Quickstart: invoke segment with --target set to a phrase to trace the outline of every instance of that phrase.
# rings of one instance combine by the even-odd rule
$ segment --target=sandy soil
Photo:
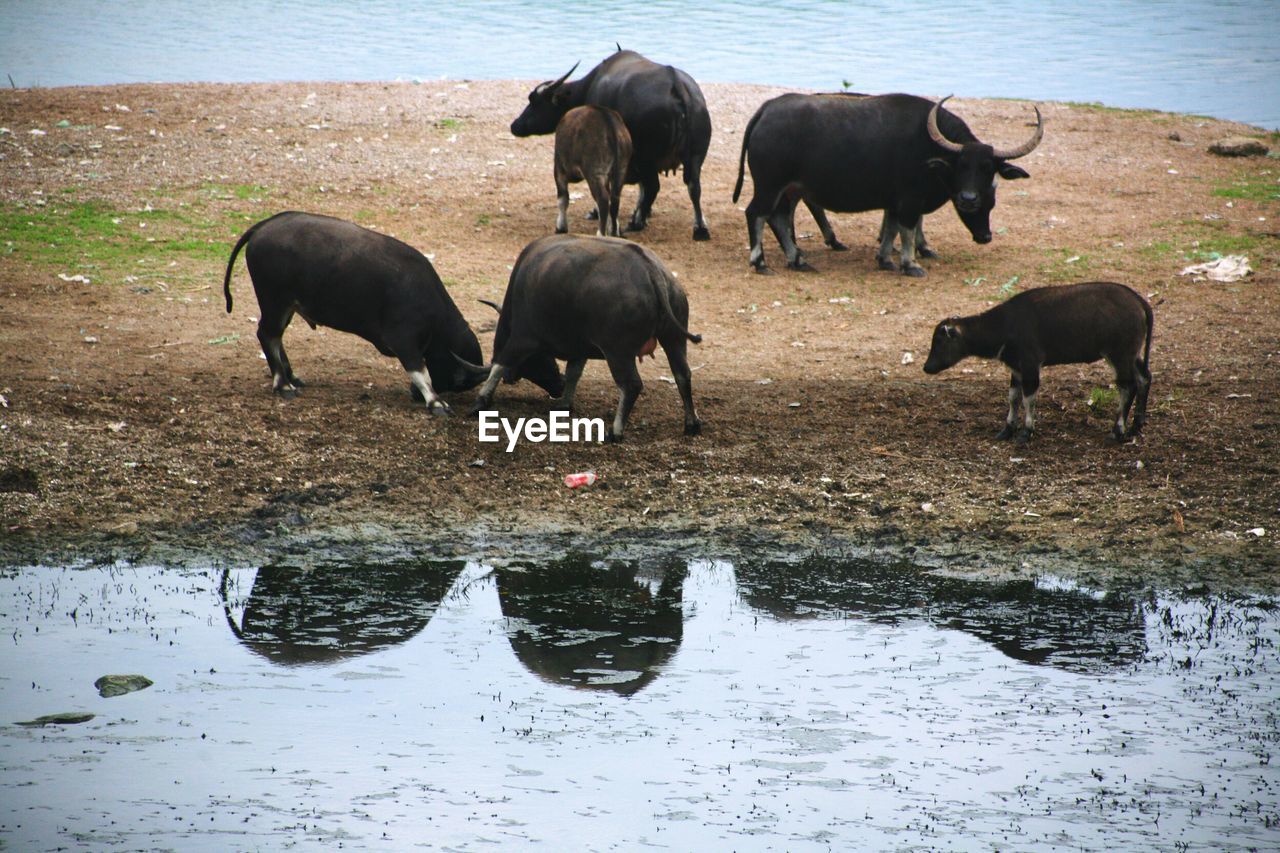
[[[0,554],[9,560],[155,556],[161,546],[198,555],[279,557],[322,530],[426,544],[460,536],[655,537],[668,543],[785,541],[804,548],[856,543],[903,552],[960,571],[1014,571],[1055,557],[1090,573],[1280,589],[1280,354],[1275,159],[1220,159],[1205,152],[1215,138],[1256,129],[1195,117],[1044,103],[1045,142],[1022,162],[1033,178],[1002,184],[991,245],[976,246],[949,207],[927,218],[928,237],[941,255],[922,281],[874,269],[877,213],[832,216],[850,252],[827,251],[806,213],[796,224],[815,273],[787,272],[771,236],[765,246],[777,276],[750,272],[742,207],[730,201],[743,127],[759,103],[779,90],[748,86],[706,86],[715,131],[702,185],[712,242],[691,241],[691,206],[679,180],[666,178],[649,229],[636,237],[674,269],[690,295],[695,395],[706,429],[697,439],[681,435],[679,401],[662,358],[641,367],[647,384],[622,445],[479,445],[474,420],[432,418],[410,400],[405,374],[361,339],[296,323],[284,340],[306,389],[292,402],[274,398],[255,336],[256,305],[242,261],[234,277],[235,313],[224,313],[220,285],[227,251],[247,225],[283,208],[348,217],[427,251],[488,353],[494,316],[477,298],[501,299],[510,265],[524,244],[552,229],[555,213],[550,137],[516,140],[507,131],[532,83],[165,85],[9,91],[0,95],[0,200],[6,223],[0,262]],[[1111,380],[1105,365],[1048,368],[1041,389],[1039,434],[1025,449],[992,440],[1004,417],[1006,372],[976,360],[933,378],[921,373],[932,327],[942,316],[979,312],[1014,290],[1092,278],[1128,282],[1157,306],[1150,424],[1139,442],[1118,447],[1108,436],[1111,409],[1094,416],[1085,401]],[[1026,138],[1030,108],[1021,102],[956,100],[951,105],[983,139],[1006,145]],[[1243,248],[1256,272],[1240,284],[1195,282],[1177,272],[1213,247]],[[603,364],[590,364],[579,393],[579,414],[608,416],[617,397]],[[549,401],[528,383],[500,388],[497,404],[509,416],[545,413]],[[562,475],[591,468],[603,478],[592,489],[566,490]],[[68,222],[67,233],[38,237],[25,223]],[[587,234],[585,184],[570,229]],[[105,223],[77,225],[82,211],[107,212]],[[451,400],[465,412],[470,393]]]

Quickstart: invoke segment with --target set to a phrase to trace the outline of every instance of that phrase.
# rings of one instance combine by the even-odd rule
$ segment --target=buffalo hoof
[[[918,265],[915,264],[903,267],[902,272],[904,275],[915,278],[922,278],[926,277],[927,273],[925,269]]]
[[[795,262],[788,262],[788,268],[795,271],[804,272],[814,272],[818,271],[804,260],[799,260]]]
[[[437,399],[431,402],[427,408],[429,413],[434,416],[448,416],[452,414],[450,407],[443,400]]]
[[[622,433],[615,434],[611,428],[606,431],[604,442],[610,444],[614,444],[621,443],[623,439]]]
[[[468,417],[473,418],[477,418],[480,412],[486,410],[490,409],[491,405],[490,401],[480,399],[476,401],[468,410]]]
[[[693,229],[693,241],[709,241],[711,237],[708,227],[703,226],[698,226]]]
[[[877,267],[881,270],[898,272],[898,267],[890,258],[885,258],[877,257]]]
[[[632,220],[627,226],[625,230],[628,233],[644,231],[648,223],[645,221],[638,221]]]
[[[1000,432],[996,435],[996,440],[1005,441],[1013,438],[1015,431],[1012,425],[1007,422]]]
[[[775,274],[774,270],[762,263],[752,265],[753,270],[758,274],[766,276],[771,276]]]
[[[298,392],[296,388],[292,386],[283,386],[275,391],[276,394],[283,399],[288,400],[292,400],[298,396]]]
[[[918,246],[916,252],[918,256],[927,259],[936,259],[940,256],[935,251],[928,247],[922,247]]]
[[[595,221],[599,219],[599,213],[597,209],[590,209],[586,214],[584,218],[588,221]]]
[[[291,374],[290,377],[290,384],[297,388],[303,388],[306,384],[303,380]]]
[[[1029,443],[1033,431],[1024,427],[1017,431],[1014,441],[1018,445],[1025,445]]]
[[[568,229],[566,225],[565,227],[559,227],[555,228],[555,233],[559,234],[563,234],[568,233]]]
[[[833,251],[847,251],[849,247],[838,240],[838,239],[833,238],[829,241],[826,241],[826,245]]]
[[[1115,441],[1119,444],[1129,443],[1135,440],[1138,435],[1138,431],[1134,429],[1124,430],[1117,426],[1112,428],[1112,435]]]
[[[702,423],[699,421],[685,423],[684,434],[687,436],[697,436],[701,434],[702,430]]]

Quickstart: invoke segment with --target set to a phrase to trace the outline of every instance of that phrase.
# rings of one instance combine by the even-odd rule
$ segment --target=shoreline
[[[432,419],[410,403],[398,368],[355,337],[295,324],[285,339],[309,386],[295,402],[279,402],[267,392],[251,319],[257,311],[242,260],[234,276],[235,312],[221,312],[221,276],[234,236],[262,215],[290,207],[334,214],[397,236],[427,252],[489,353],[493,314],[475,299],[501,297],[506,269],[525,242],[550,231],[554,210],[548,139],[513,140],[505,130],[531,84],[524,80],[408,83],[131,84],[6,91],[0,98],[5,180],[0,199],[9,249],[0,258],[0,361],[13,367],[0,382],[0,469],[30,472],[34,491],[0,489],[0,564],[74,552],[93,561],[148,554],[187,564],[227,553],[273,561],[324,542],[354,555],[349,530],[369,530],[374,553],[404,538],[434,539],[458,548],[505,526],[508,547],[535,548],[537,536],[643,540],[705,533],[716,549],[870,547],[938,569],[989,575],[1060,561],[1066,576],[1280,591],[1280,475],[1276,471],[1280,337],[1257,318],[1278,317],[1276,206],[1265,194],[1271,159],[1230,161],[1205,154],[1208,141],[1248,126],[1169,113],[1046,103],[1046,144],[1027,160],[1033,178],[1003,187],[993,244],[975,248],[949,208],[930,215],[930,233],[944,255],[919,282],[873,269],[873,213],[834,217],[850,252],[828,253],[805,214],[796,218],[804,249],[819,271],[760,277],[748,271],[740,207],[728,202],[745,120],[778,86],[705,84],[715,129],[703,187],[712,243],[688,241],[689,202],[678,179],[665,177],[651,229],[635,237],[676,270],[691,299],[691,324],[707,341],[690,352],[706,436],[679,437],[676,395],[651,361],[626,443],[615,447],[518,447],[511,456],[479,446],[473,422]],[[1004,404],[1001,371],[974,359],[936,380],[919,374],[929,330],[939,317],[979,310],[1013,288],[1094,279],[1129,281],[1157,300],[1152,421],[1141,444],[1115,448],[1083,401],[1110,378],[1104,366],[1053,368],[1045,373],[1042,429],[1026,452],[989,441]],[[1234,246],[1249,254],[1255,275],[1235,285],[1197,284],[1177,275],[1189,255]],[[959,99],[957,107],[984,140],[1023,136],[1023,101]],[[611,411],[616,392],[600,364],[583,378],[583,416]],[[526,383],[501,390],[497,407],[514,417],[545,413],[545,400]],[[570,492],[557,483],[566,471],[597,469],[609,487]],[[581,199],[572,208],[571,232],[586,233]]]

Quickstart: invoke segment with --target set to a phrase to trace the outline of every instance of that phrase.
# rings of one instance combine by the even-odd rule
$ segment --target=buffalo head
[[[926,374],[934,375],[954,365],[969,354],[963,332],[963,328],[959,318],[953,317],[938,323],[934,330],[930,352],[923,369]]]
[[[577,62],[567,73],[557,80],[542,82],[531,91],[528,97],[529,104],[512,123],[510,129],[512,134],[517,137],[523,137],[553,133],[564,114],[576,104],[570,103],[571,93],[565,82],[577,67]]]
[[[955,209],[977,243],[984,244],[992,240],[988,215],[995,205],[997,176],[1010,180],[1030,177],[1025,170],[1008,162],[1028,154],[1038,146],[1043,136],[1043,120],[1036,106],[1037,126],[1030,139],[1015,148],[1002,149],[977,141],[961,144],[949,140],[938,128],[938,112],[948,96],[933,106],[928,116],[927,127],[931,140],[946,152],[947,156],[931,158],[926,162],[931,171],[945,183]]]

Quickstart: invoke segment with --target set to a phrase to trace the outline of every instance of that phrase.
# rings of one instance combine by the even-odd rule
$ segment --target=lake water
[[[556,559],[182,570],[140,567],[8,569],[0,576],[0,758],[0,845],[8,849],[279,849],[285,847],[500,849],[960,849],[1084,850],[1275,849],[1280,843],[1280,656],[1280,613],[1274,600],[1190,593],[1135,596],[1046,580],[993,584],[932,577],[903,566],[863,560],[721,561],[658,556],[641,560],[574,554]],[[92,683],[107,673],[139,673],[156,682],[139,693],[100,699]],[[21,727],[15,723],[70,710],[96,714],[80,725]]]
[[[1280,128],[1280,14],[1274,0],[1116,0],[1103,4],[1085,0],[849,3],[832,0],[778,0],[768,3],[607,0],[569,3],[517,0],[475,4],[381,0],[360,3],[314,0],[188,2],[184,0],[6,0],[0,4],[0,67],[21,87],[152,81],[351,80],[431,78],[551,78],[581,59],[585,71],[613,49],[615,42],[685,69],[701,81],[748,82],[824,90],[839,89],[845,81],[856,91],[1083,101],[1211,115]]]

